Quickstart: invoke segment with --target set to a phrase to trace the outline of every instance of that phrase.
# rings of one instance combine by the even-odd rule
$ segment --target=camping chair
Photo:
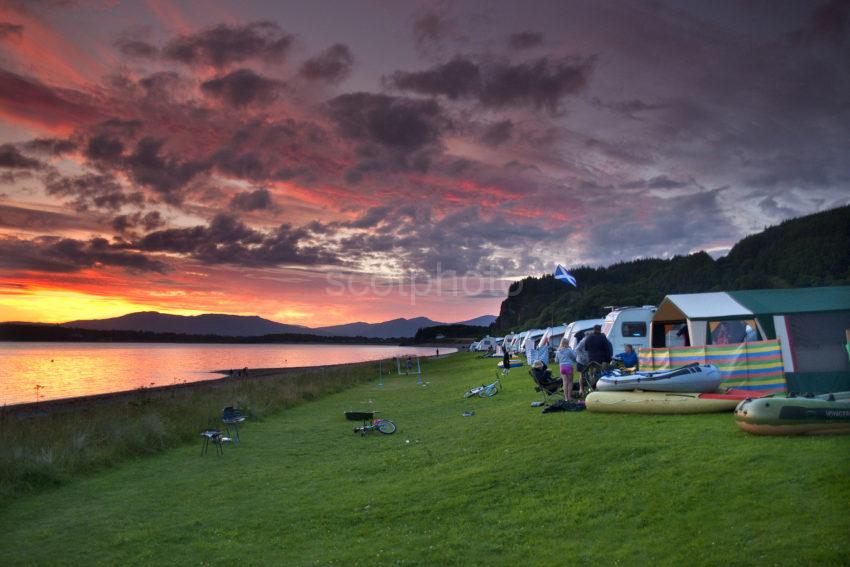
[[[203,437],[203,442],[201,454],[202,456],[206,454],[210,443],[213,443],[216,447],[217,454],[223,455],[223,444],[231,442],[232,438],[222,435],[220,430],[216,429],[206,429],[199,434]]]
[[[540,392],[542,396],[542,405],[548,405],[552,398],[563,399],[563,381],[559,378],[557,379],[552,376],[551,371],[547,369],[544,373],[535,373],[532,369],[528,372],[535,384],[535,391]]]
[[[221,420],[225,425],[227,432],[227,434],[233,438],[235,444],[239,444],[239,424],[246,420],[246,416],[239,410],[228,406],[223,409],[222,412]],[[231,435],[230,426],[233,426],[234,430],[233,434]]]

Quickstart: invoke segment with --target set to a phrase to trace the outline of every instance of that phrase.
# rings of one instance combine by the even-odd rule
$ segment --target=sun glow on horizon
[[[12,321],[50,323],[63,323],[71,320],[110,318],[140,311],[157,311],[163,313],[178,315],[199,315],[208,311],[189,309],[179,309],[135,303],[120,297],[93,295],[71,291],[38,289],[10,294],[0,294],[0,321]]]

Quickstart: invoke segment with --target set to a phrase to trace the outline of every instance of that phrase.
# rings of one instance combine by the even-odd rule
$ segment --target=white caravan
[[[602,331],[612,344],[615,355],[624,351],[625,344],[631,344],[636,352],[641,347],[649,347],[649,331],[652,319],[656,310],[656,306],[643,306],[641,307],[626,307],[610,308],[613,310],[606,316],[602,327]]]
[[[569,338],[569,347],[575,349],[578,343],[575,336],[578,333],[585,333],[590,330],[596,325],[602,325],[605,320],[603,319],[590,319],[586,320],[580,320],[572,322],[568,324],[564,334]]]
[[[519,346],[519,350],[523,352],[527,351],[528,345],[528,341],[535,336],[539,337],[543,334],[544,330],[538,329],[533,329],[526,332]]]

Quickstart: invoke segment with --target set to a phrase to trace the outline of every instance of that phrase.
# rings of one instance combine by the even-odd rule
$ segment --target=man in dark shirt
[[[590,362],[607,363],[611,361],[613,354],[613,347],[611,343],[602,332],[600,324],[593,327],[593,333],[587,336],[584,340],[585,344],[585,348],[588,354]]]

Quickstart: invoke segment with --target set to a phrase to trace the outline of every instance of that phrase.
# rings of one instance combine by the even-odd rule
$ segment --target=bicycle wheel
[[[377,430],[383,434],[391,434],[395,433],[397,428],[395,423],[390,420],[381,420],[377,425]]]
[[[491,397],[498,393],[499,389],[498,383],[493,383],[483,387],[479,393],[478,391],[478,396],[483,398],[486,397]]]
[[[472,397],[480,394],[480,393],[484,388],[484,386],[480,386],[471,389],[464,393],[463,397],[466,398]]]

